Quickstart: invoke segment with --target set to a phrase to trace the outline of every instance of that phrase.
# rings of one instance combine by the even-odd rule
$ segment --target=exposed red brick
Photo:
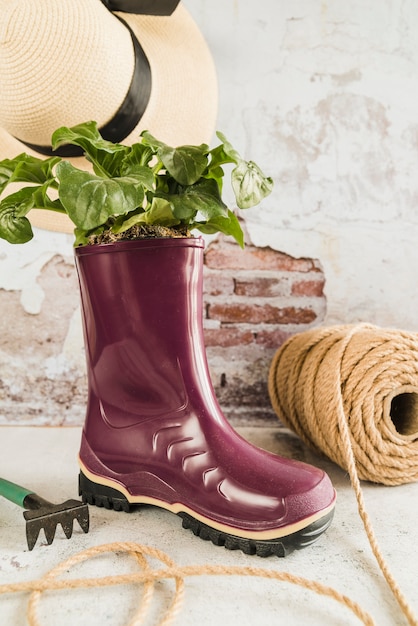
[[[320,280],[316,280],[296,281],[292,283],[291,294],[297,296],[304,296],[319,297],[323,296],[323,290],[325,282],[325,279]]]
[[[210,347],[216,346],[223,347],[227,347],[252,344],[254,340],[254,334],[249,330],[243,330],[234,326],[229,327],[224,327],[216,329],[204,329],[205,346]]]
[[[249,245],[242,251],[237,244],[222,241],[213,241],[208,247],[205,253],[205,263],[209,268],[220,269],[253,269],[306,272],[316,269],[312,259],[303,258],[297,259],[290,256],[267,247],[262,248]]]
[[[203,289],[205,294],[214,295],[232,295],[234,292],[234,281],[232,277],[228,276],[223,276],[221,272],[206,272],[204,275]]]
[[[277,349],[289,338],[290,334],[276,328],[271,330],[266,330],[266,329],[259,331],[254,334],[255,343],[260,346],[270,349]]]
[[[256,324],[262,323],[273,324],[304,324],[309,323],[315,320],[316,316],[315,312],[307,308],[285,307],[281,308],[275,307],[269,304],[258,305],[254,305],[242,303],[214,303],[207,306],[207,317],[211,319],[216,319],[225,323],[238,323],[242,322]]]
[[[288,281],[282,278],[274,278],[254,276],[252,279],[244,278],[235,278],[235,294],[240,296],[259,297],[271,297],[285,295],[288,289],[287,285]]]

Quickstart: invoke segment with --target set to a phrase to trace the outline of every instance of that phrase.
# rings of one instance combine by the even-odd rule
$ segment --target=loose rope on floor
[[[364,501],[359,479],[364,479],[388,485],[397,485],[418,480],[418,334],[384,329],[362,324],[330,327],[303,332],[288,339],[274,355],[269,374],[269,392],[273,407],[282,422],[297,433],[308,445],[325,454],[348,472],[356,497],[359,511],[372,551],[391,590],[410,626],[418,626],[418,621],[387,564],[378,545]]]
[[[418,621],[388,567],[378,545],[365,505],[360,483],[361,478],[385,484],[400,484],[418,479],[417,446],[418,420],[415,401],[418,393],[418,336],[398,331],[383,330],[367,325],[335,327],[295,335],[277,351],[270,370],[269,389],[274,408],[282,421],[296,432],[305,442],[326,454],[348,472],[357,500],[359,513],[377,562],[409,625],[418,626]],[[155,548],[133,543],[112,543],[88,549],[63,562],[38,580],[0,586],[0,594],[30,592],[27,616],[29,626],[43,626],[38,618],[38,606],[43,592],[85,587],[92,588],[135,583],[143,585],[142,602],[128,626],[141,626],[146,618],[156,581],[172,579],[176,582],[173,600],[157,626],[169,626],[177,616],[184,598],[184,578],[192,576],[254,576],[297,585],[339,602],[348,609],[366,626],[375,626],[372,617],[350,598],[321,583],[288,573],[254,567],[212,566],[208,565],[178,566],[163,552]],[[141,571],[100,578],[56,579],[72,567],[105,552],[127,553],[135,558]],[[153,571],[146,557],[159,560],[165,567]]]
[[[0,594],[24,592],[31,592],[28,604],[27,618],[29,626],[43,626],[38,618],[38,607],[42,592],[84,588],[95,588],[126,584],[143,584],[144,588],[141,604],[128,626],[143,626],[151,602],[154,583],[166,579],[173,579],[175,583],[175,592],[171,603],[157,626],[170,626],[179,613],[184,597],[184,578],[195,576],[235,576],[258,577],[297,585],[323,596],[327,596],[346,607],[366,626],[376,626],[370,615],[351,599],[332,588],[315,581],[284,572],[255,567],[198,565],[178,566],[163,552],[155,548],[135,543],[123,543],[117,542],[87,549],[62,562],[43,577],[37,580],[4,585],[0,585]],[[135,557],[140,568],[139,572],[94,578],[70,579],[59,580],[57,577],[84,561],[95,557],[106,552],[127,553]],[[160,569],[152,570],[146,557],[158,560],[166,566]]]

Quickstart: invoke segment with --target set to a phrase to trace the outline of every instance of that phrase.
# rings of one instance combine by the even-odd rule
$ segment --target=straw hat
[[[178,0],[0,0],[0,159],[11,158],[23,152],[39,157],[50,153],[50,141],[53,131],[62,125],[71,126],[91,120],[96,121],[105,138],[129,145],[138,140],[140,132],[146,129],[169,145],[209,143],[215,127],[217,111],[217,79],[212,57],[204,38],[190,15]],[[51,221],[50,212],[36,210],[31,217],[32,223],[40,227],[71,232],[73,227],[66,215],[57,223],[56,217]],[[76,166],[87,170],[90,164],[81,156],[64,154]]]

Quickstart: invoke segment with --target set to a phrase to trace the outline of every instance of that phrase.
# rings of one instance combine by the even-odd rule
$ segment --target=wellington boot
[[[89,390],[87,411],[80,451],[80,494],[87,503],[128,511],[134,505],[150,503],[182,516],[184,526],[203,538],[231,549],[240,549],[249,554],[284,556],[289,551],[311,544],[327,528],[332,518],[335,501],[335,491],[327,475],[320,469],[261,450],[245,440],[234,430],[221,412],[211,384],[204,344],[202,324],[202,293],[203,243],[201,238],[161,238],[79,247],[75,252],[81,292]]]

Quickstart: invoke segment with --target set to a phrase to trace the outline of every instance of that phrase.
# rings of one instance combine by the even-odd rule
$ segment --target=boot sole
[[[229,550],[240,550],[245,554],[266,557],[273,555],[280,557],[284,557],[294,551],[308,546],[317,541],[330,525],[334,514],[334,508],[325,511],[323,516],[297,531],[275,539],[262,540],[240,537],[217,529],[197,519],[185,512],[176,513],[182,520],[183,528],[191,530],[195,536],[207,541],[211,541],[215,546],[222,546]],[[130,503],[123,493],[112,487],[94,482],[89,479],[80,470],[79,479],[79,494],[85,503],[118,511],[123,511],[128,513],[141,503]]]

